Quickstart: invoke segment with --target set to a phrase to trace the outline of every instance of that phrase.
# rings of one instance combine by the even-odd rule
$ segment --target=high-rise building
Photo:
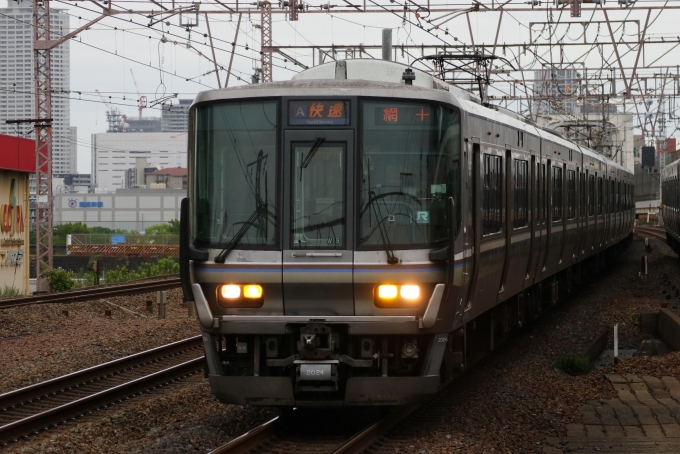
[[[574,115],[580,113],[580,104],[575,96],[579,91],[580,76],[575,69],[546,69],[534,72],[535,78],[533,96],[538,99],[533,103],[534,112],[538,112],[539,115],[544,115],[552,113],[561,113]]]
[[[25,135],[32,129],[32,125],[7,125],[4,120],[15,119],[30,119],[35,117],[33,29],[32,24],[32,3],[27,0],[18,2],[10,1],[7,8],[0,9],[0,94],[0,133],[12,135]],[[55,94],[52,99],[53,135],[52,149],[53,175],[76,173],[76,164],[71,141],[70,118],[70,102],[69,97],[57,93],[70,91],[70,44],[68,40],[51,51],[51,60],[52,88]],[[66,10],[50,8],[51,39],[56,39],[69,32],[69,16]]]
[[[188,112],[193,100],[191,99],[178,99],[179,103],[168,108],[164,107],[162,111],[161,127],[163,132],[184,132],[188,131]]]

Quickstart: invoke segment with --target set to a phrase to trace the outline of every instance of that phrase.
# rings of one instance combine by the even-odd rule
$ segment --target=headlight
[[[252,284],[254,285],[245,285],[243,288],[243,294],[245,298],[253,299],[257,299],[262,297],[262,295],[263,291],[261,286],[260,285],[256,285]]]
[[[219,306],[226,308],[255,308],[260,307],[264,304],[263,295],[263,286],[256,284],[224,284],[217,287],[217,301]]]
[[[374,291],[374,303],[379,307],[389,308],[410,307],[418,307],[421,303],[421,295],[420,286],[411,284],[405,285],[382,284],[377,286]]]
[[[220,291],[222,298],[229,299],[236,299],[240,298],[241,294],[241,290],[240,286],[236,285],[223,285]]]
[[[415,285],[402,285],[400,289],[400,295],[403,299],[410,300],[416,300],[420,298],[420,290],[419,286]]]
[[[398,292],[397,290],[397,286],[395,285],[380,285],[378,288],[378,297],[382,299],[392,299],[396,298]]]

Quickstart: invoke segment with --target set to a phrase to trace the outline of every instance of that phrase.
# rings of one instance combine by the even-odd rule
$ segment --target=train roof
[[[570,141],[557,132],[540,127],[533,122],[516,113],[498,106],[484,106],[477,95],[442,81],[427,73],[404,64],[392,61],[361,59],[338,60],[316,66],[297,73],[291,80],[248,85],[200,92],[194,100],[194,104],[205,102],[242,98],[261,98],[287,96],[348,96],[351,91],[351,96],[389,96],[410,99],[425,99],[449,103],[460,106],[470,114],[479,116],[495,122],[506,124],[518,130],[572,150],[578,150],[591,161],[595,161],[620,168],[630,173],[627,169],[587,148]],[[416,75],[411,85],[405,85],[401,77],[408,68]]]

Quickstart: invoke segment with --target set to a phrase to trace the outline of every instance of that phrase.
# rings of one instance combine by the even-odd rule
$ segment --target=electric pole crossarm
[[[54,48],[92,26],[94,24],[100,21],[113,13],[102,14],[102,15],[73,31],[61,37],[60,39],[56,40],[49,39],[37,41],[34,44],[34,50],[50,50]]]

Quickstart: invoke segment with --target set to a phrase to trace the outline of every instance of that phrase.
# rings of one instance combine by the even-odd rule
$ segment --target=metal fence
[[[72,234],[67,236],[67,245],[74,245],[78,244],[83,245],[115,245],[119,244],[136,245],[179,245],[179,235],[175,234],[148,235],[134,234]]]

